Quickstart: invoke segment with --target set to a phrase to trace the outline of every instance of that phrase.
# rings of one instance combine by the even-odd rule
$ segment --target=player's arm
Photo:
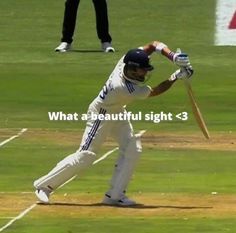
[[[150,55],[154,52],[158,52],[162,54],[168,58],[171,59],[171,57],[172,51],[163,43],[159,41],[154,41],[152,42],[147,44],[142,47],[141,48],[149,55]]]
[[[139,47],[141,48],[149,55],[150,55],[154,52],[160,53],[161,54],[177,65],[181,67],[184,67],[190,65],[190,63],[188,55],[184,53],[178,52],[176,52],[176,53],[170,50],[167,45],[159,41],[154,41],[150,43],[143,46],[144,47]]]
[[[157,96],[167,91],[173,84],[176,80],[174,80],[172,81],[168,79],[169,80],[166,80],[162,82],[158,85],[155,87],[153,87],[148,97],[152,97]]]
[[[162,82],[158,85],[155,87],[151,88],[151,91],[148,97],[158,96],[159,95],[165,92],[173,85],[176,80],[186,78],[190,78],[193,74],[193,70],[191,66],[187,67],[183,67],[174,72],[170,77],[170,78]]]

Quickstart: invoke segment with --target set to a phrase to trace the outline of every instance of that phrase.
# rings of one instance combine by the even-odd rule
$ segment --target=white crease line
[[[148,130],[142,130],[140,131],[136,134],[135,135],[136,137],[140,137]]]
[[[31,194],[35,192],[21,192],[11,191],[13,192],[10,191],[8,192],[0,192],[0,194]]]
[[[12,140],[20,136],[25,132],[27,131],[27,128],[23,128],[22,130],[21,128],[21,131],[15,135],[5,140],[0,143],[0,147],[1,147]]]
[[[105,159],[107,157],[114,152],[119,149],[119,147],[115,147],[115,148],[109,151],[102,156],[100,158],[93,162],[93,166],[94,165]],[[141,137],[146,131],[147,130],[142,130],[140,131],[136,134],[134,135],[137,137]]]
[[[94,165],[102,161],[103,160],[115,151],[118,150],[118,147],[115,148],[109,151],[102,156],[100,158],[93,162],[93,166]],[[76,175],[74,176],[58,187],[58,189],[62,187],[68,183],[70,182],[78,176]],[[19,192],[0,192],[0,194],[12,194],[17,193]],[[35,192],[21,192],[21,194],[24,194],[33,193]]]
[[[35,203],[33,204],[28,208],[23,211],[17,216],[15,217],[6,224],[1,228],[0,227],[0,232],[4,231],[6,229],[10,226],[16,221],[22,218],[29,212],[34,208],[35,208],[37,204]]]
[[[106,158],[111,154],[120,148],[117,147],[109,151],[102,156],[100,158],[93,162],[93,166],[94,165],[98,163]]]
[[[98,159],[95,161],[94,161],[92,165],[94,165],[102,161],[103,160],[115,151],[118,150],[118,147],[115,148],[109,151],[102,156]],[[59,188],[60,188],[67,184],[73,180],[78,176],[76,175],[74,176],[58,187]]]
[[[1,228],[0,227],[0,232],[1,232],[6,229],[10,226],[16,221],[22,218],[23,217],[34,208],[37,206],[37,203],[34,203],[28,208],[22,212],[17,216],[14,218]],[[113,149],[104,154],[104,155],[97,160],[93,162],[93,166],[94,165],[97,163],[98,163],[103,160],[115,151],[118,150],[118,147],[117,147]],[[137,137],[141,137],[146,131],[147,130],[142,130],[138,132],[138,134],[134,135]],[[28,129],[22,129],[18,134],[10,138],[14,139],[15,137],[19,137],[19,133],[21,136],[21,134],[27,130]],[[75,176],[73,177],[61,186],[60,187],[64,186],[67,183],[74,179],[77,176]],[[8,141],[6,143],[11,140],[9,140],[8,138]],[[0,193],[5,193],[3,192],[2,192]],[[1,143],[0,145],[1,147]],[[22,193],[24,193],[23,191]]]
[[[107,152],[98,159],[94,161],[92,165],[96,165],[96,164],[101,162],[101,161],[105,159],[111,154],[119,149],[119,147],[115,147],[115,148]],[[60,186],[58,187],[60,188],[62,187],[73,180],[78,176],[76,175],[74,176]],[[134,135],[137,137],[141,137],[146,131],[147,130],[142,130],[140,131],[136,134]]]

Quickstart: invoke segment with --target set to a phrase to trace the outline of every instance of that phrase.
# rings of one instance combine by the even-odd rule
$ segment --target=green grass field
[[[33,193],[32,183],[35,179],[44,174],[66,155],[76,150],[79,145],[85,122],[49,121],[48,111],[63,111],[69,113],[86,113],[88,105],[102,87],[117,61],[128,49],[137,47],[154,40],[161,40],[174,50],[179,47],[190,55],[195,72],[192,82],[192,86],[212,137],[210,141],[205,140],[195,122],[182,81],[177,82],[171,90],[159,97],[134,103],[127,107],[132,112],[171,112],[175,114],[186,111],[190,118],[186,121],[175,120],[156,124],[142,120],[133,122],[135,130],[148,129],[143,139],[143,154],[129,188],[129,195],[143,205],[136,208],[126,208],[104,207],[99,204],[107,188],[117,154],[116,152],[104,161],[87,171],[85,175],[60,189],[52,197],[52,205],[38,205],[26,215],[2,231],[12,233],[70,233],[79,232],[98,233],[102,232],[163,233],[221,233],[236,232],[236,154],[236,131],[235,117],[236,101],[235,56],[236,46],[214,47],[215,15],[215,0],[142,0],[138,1],[128,0],[123,3],[118,0],[108,1],[111,32],[116,53],[110,54],[94,51],[100,49],[100,44],[96,36],[94,12],[92,1],[81,1],[73,46],[76,51],[64,54],[56,54],[53,49],[59,44],[64,1],[51,1],[7,0],[0,3],[0,143],[16,134],[23,128],[29,128],[23,135],[0,147],[0,229],[12,219],[37,201]],[[154,54],[151,59],[155,69],[149,84],[154,86],[168,77],[177,68],[166,59]],[[115,142],[105,144],[99,155],[115,147]]]

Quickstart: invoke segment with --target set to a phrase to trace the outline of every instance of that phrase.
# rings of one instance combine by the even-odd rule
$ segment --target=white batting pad
[[[111,190],[109,191],[109,195],[110,195],[112,199],[119,199],[123,194],[124,190],[126,190],[132,175],[137,162],[141,154],[142,150],[141,142],[140,137],[134,137],[136,136],[132,137],[125,151],[125,155],[119,158],[118,161],[117,165],[115,168],[114,174],[111,181]]]
[[[52,190],[54,190],[65,183],[66,182],[74,176],[90,166],[91,166],[94,161],[96,157],[95,153],[88,151],[84,151],[78,152],[77,150],[77,152],[68,156],[56,165],[57,166],[53,169],[46,175],[40,178],[34,182],[34,185],[36,189],[44,188]]]

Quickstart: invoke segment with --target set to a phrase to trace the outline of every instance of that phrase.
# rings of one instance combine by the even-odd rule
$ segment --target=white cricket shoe
[[[117,200],[118,199],[113,199],[107,194],[105,194],[105,196],[102,202],[102,203],[107,205],[122,206],[133,206],[138,204],[133,200],[130,199],[126,196],[125,195],[121,198]]]
[[[70,50],[71,48],[71,44],[66,42],[61,42],[61,44],[57,47],[55,48],[55,52],[66,52]]]
[[[47,189],[41,188],[42,189],[37,189],[35,192],[35,193],[37,197],[40,201],[40,202],[45,203],[49,203],[49,199],[50,195],[51,192]]]
[[[110,42],[103,42],[102,45],[102,50],[107,53],[110,52],[115,52],[115,50],[112,46]]]

